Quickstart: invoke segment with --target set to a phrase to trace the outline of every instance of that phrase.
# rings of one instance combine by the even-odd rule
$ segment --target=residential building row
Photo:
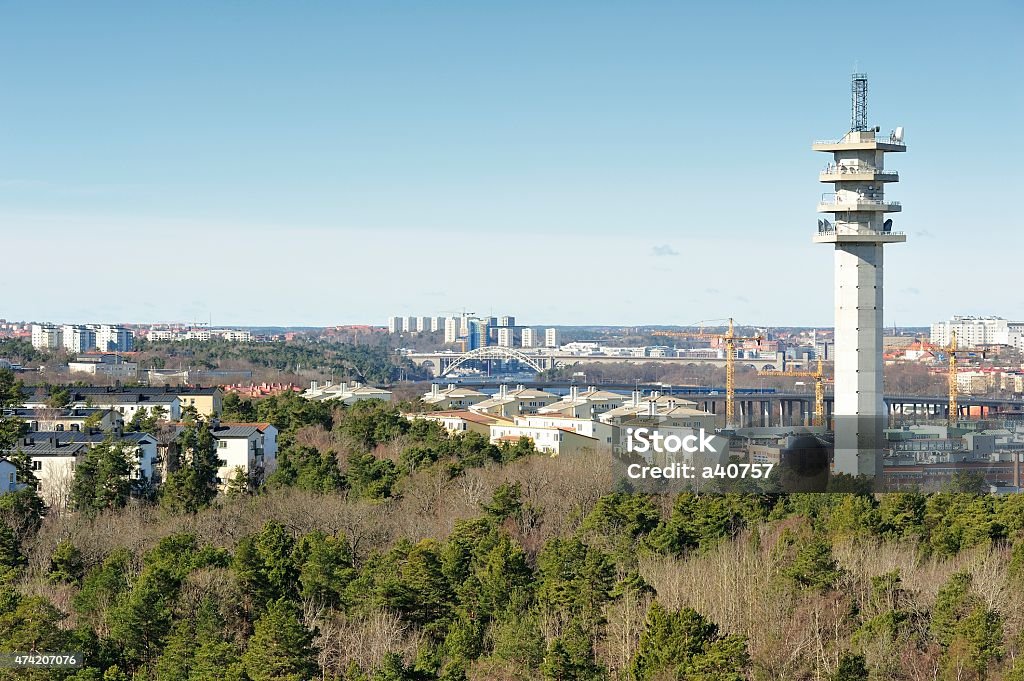
[[[201,326],[197,327],[187,327],[151,328],[147,334],[147,339],[151,341],[208,341],[216,339],[232,342],[247,343],[256,339],[252,331],[236,329],[214,329]]]
[[[182,409],[194,408],[198,414],[208,417],[219,417],[223,409],[223,391],[220,387],[186,386],[165,385],[160,387],[88,386],[74,386],[70,388],[70,402],[67,406],[79,408],[91,407],[113,409],[129,421],[138,410],[159,408],[167,419],[180,420]],[[41,388],[25,387],[21,404],[28,408],[46,408],[50,398],[50,392]]]
[[[392,402],[392,393],[384,389],[366,385],[357,381],[334,383],[330,381],[322,383],[313,380],[308,389],[302,393],[302,397],[314,401],[332,401],[349,405],[363,400],[374,399],[388,402]]]
[[[405,415],[410,419],[424,419],[438,422],[450,433],[477,432],[495,444],[529,438],[538,450],[552,455],[573,454],[586,450],[607,452],[619,455],[626,453],[629,433],[638,428],[657,429],[661,434],[683,437],[703,431],[709,434],[715,430],[715,416],[697,408],[696,402],[655,392],[645,396],[637,391],[628,396],[590,386],[584,389],[573,387],[565,397],[533,388],[500,386],[494,396],[454,384],[443,388],[435,383],[421,401],[437,410]],[[715,436],[718,446],[715,452],[683,455],[691,464],[727,463],[728,459],[728,439]]]
[[[31,328],[31,344],[38,350],[57,350],[62,348],[75,354],[98,350],[102,352],[128,352],[134,350],[134,333],[123,326],[104,324],[70,325],[33,324]]]
[[[40,493],[48,505],[65,506],[68,502],[77,466],[90,449],[104,442],[115,442],[127,447],[132,464],[130,477],[138,492],[161,483],[174,470],[182,455],[180,436],[186,426],[180,422],[164,421],[159,433],[125,432],[120,414],[114,410],[88,409],[45,410],[22,408],[12,412],[29,423],[30,432],[5,451],[0,453],[0,493],[17,490],[25,481],[16,479],[4,464],[14,452],[28,456],[32,472],[39,482]],[[277,466],[277,429],[269,423],[229,423],[213,418],[209,424],[215,445],[218,466],[216,482],[223,491],[239,470],[254,490]]]
[[[946,321],[931,324],[930,342],[939,346],[949,345],[952,339],[952,334],[956,334],[958,347],[963,348],[992,345],[1010,346],[1024,351],[1024,322],[1014,322],[995,316],[978,317],[957,315]]]
[[[511,348],[516,347],[532,348],[542,346],[552,348],[559,346],[559,334],[556,328],[545,328],[542,333],[533,327],[517,325],[516,317],[511,315],[481,317],[468,312],[458,316],[393,316],[388,318],[387,329],[390,334],[434,332],[443,332],[445,344],[465,343],[465,350],[473,350],[481,347],[494,346]]]

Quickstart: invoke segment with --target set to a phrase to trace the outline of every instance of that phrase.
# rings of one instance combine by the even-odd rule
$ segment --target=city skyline
[[[839,137],[847,130],[849,73],[856,68],[870,74],[869,121],[887,130],[904,125],[914,153],[899,161],[900,183],[891,196],[905,205],[896,226],[911,239],[889,257],[885,326],[922,326],[958,313],[1024,318],[1012,267],[996,257],[1024,246],[1017,216],[998,213],[1022,176],[1016,161],[1024,147],[1012,132],[1024,109],[1021,92],[989,65],[1021,63],[1019,5],[993,1],[971,15],[951,4],[867,5],[864,16],[899,27],[897,43],[853,51],[831,47],[819,30],[848,20],[845,9],[806,4],[688,9],[655,2],[619,8],[577,3],[496,9],[451,2],[429,8],[310,5],[304,15],[254,6],[243,15],[208,7],[201,22],[176,7],[139,15],[110,4],[89,8],[68,4],[59,15],[31,6],[5,8],[0,56],[23,67],[6,75],[0,214],[8,254],[0,283],[9,292],[33,286],[0,305],[0,318],[103,323],[209,319],[232,326],[380,324],[388,314],[439,314],[462,306],[479,311],[513,309],[533,326],[685,324],[729,315],[744,325],[832,326],[831,258],[811,243],[821,162],[809,148],[813,139]],[[960,249],[966,233],[990,238],[972,258]],[[574,281],[588,294],[570,299],[549,292]],[[55,269],[53,276],[37,276],[43,263]],[[964,267],[984,280],[963,281]],[[85,282],[72,287],[62,272]]]

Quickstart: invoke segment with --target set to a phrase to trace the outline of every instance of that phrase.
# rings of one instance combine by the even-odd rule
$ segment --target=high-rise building
[[[388,332],[392,334],[401,333],[402,329],[402,318],[397,316],[392,316],[388,318]]]
[[[460,326],[460,319],[453,317],[444,318],[444,343],[449,344],[457,342],[459,336]]]
[[[832,159],[819,175],[819,182],[834,184],[834,192],[825,195],[817,208],[819,213],[832,215],[832,221],[819,219],[814,242],[833,245],[835,269],[835,387],[834,392],[835,448],[833,472],[873,476],[880,473],[887,414],[883,399],[882,359],[883,303],[883,245],[907,241],[905,235],[892,229],[893,222],[885,215],[901,211],[901,205],[884,197],[885,184],[899,181],[898,173],[885,168],[885,153],[906,151],[901,127],[884,137],[876,137],[877,128],[867,125],[867,76],[854,73],[852,80],[852,113],[850,130],[841,139],[815,142],[812,150],[832,154]]]
[[[61,334],[63,346],[69,353],[80,353],[87,352],[97,347],[96,331],[88,327],[79,325],[64,325],[61,330]]]
[[[403,322],[402,331],[409,333],[414,332],[418,330],[417,325],[417,319],[413,316],[407,316],[403,318]]]
[[[417,331],[421,332],[428,332],[431,330],[432,322],[430,317],[426,316],[419,316],[416,321],[417,323]]]
[[[554,348],[559,347],[559,343],[558,332],[556,328],[547,328],[545,331],[545,347]]]
[[[514,346],[514,329],[510,327],[498,327],[497,332],[497,345],[500,347],[510,348]]]
[[[486,320],[475,318],[469,318],[468,323],[469,328],[467,350],[471,351],[489,345],[489,327]]]
[[[521,336],[521,346],[525,348],[530,348],[535,347],[537,342],[535,329],[527,327],[522,329]]]
[[[503,316],[499,318],[499,322],[498,326],[503,327],[512,327],[516,325],[516,320],[514,316]]]
[[[432,332],[443,332],[445,329],[445,322],[446,318],[442,316],[437,316],[432,318],[431,329]]]
[[[133,332],[123,327],[114,325],[100,325],[95,329],[96,337],[96,346],[99,350],[107,352],[131,352],[134,348],[134,336]]]
[[[32,324],[32,345],[35,349],[42,350],[55,350],[62,347],[62,337],[61,328],[57,326],[48,324]]]

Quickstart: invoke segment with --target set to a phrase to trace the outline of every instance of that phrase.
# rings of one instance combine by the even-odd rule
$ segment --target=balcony
[[[899,243],[907,241],[905,232],[868,229],[846,225],[833,225],[826,222],[823,227],[820,223],[817,232],[813,238],[813,242],[818,243]]]
[[[899,182],[899,174],[896,170],[878,169],[873,167],[839,164],[829,164],[819,175],[819,181],[824,182],[857,181]]]
[[[902,211],[900,202],[863,195],[848,197],[838,195],[834,193],[824,193],[818,205],[817,211],[834,213],[860,211],[891,212],[898,212]]]
[[[873,137],[863,133],[850,133],[842,139],[824,140],[815,140],[812,145],[812,150],[829,152],[859,150],[877,150],[895,152],[906,152],[906,146],[902,138],[897,138],[895,134]]]

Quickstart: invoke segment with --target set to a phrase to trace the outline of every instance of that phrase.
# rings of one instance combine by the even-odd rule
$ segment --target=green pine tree
[[[283,598],[268,604],[266,610],[256,622],[253,635],[242,658],[246,673],[252,681],[307,681],[319,673],[313,645],[313,634],[303,625],[297,606]]]

